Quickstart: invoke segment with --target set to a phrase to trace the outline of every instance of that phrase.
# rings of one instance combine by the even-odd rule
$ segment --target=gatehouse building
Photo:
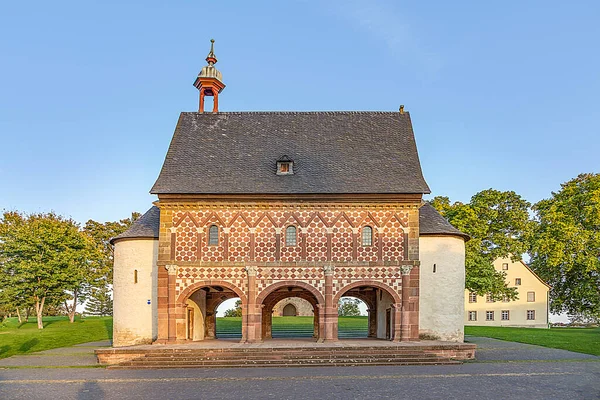
[[[469,238],[453,227],[421,198],[431,192],[423,176],[410,116],[402,107],[396,112],[220,112],[219,95],[225,88],[213,46],[194,85],[200,92],[198,111],[181,113],[161,171],[151,191],[159,199],[128,231],[114,238],[114,347],[145,343],[175,343],[216,339],[216,309],[225,299],[240,298],[242,311],[242,342],[260,342],[271,338],[272,316],[293,311],[286,305],[274,311],[276,305],[286,299],[301,299],[304,309],[314,316],[314,339],[319,342],[338,340],[338,302],[342,296],[352,296],[366,303],[370,337],[395,341],[418,341],[422,335],[448,341],[463,342],[464,290],[464,242]],[[212,98],[212,111],[205,110],[206,102]]]

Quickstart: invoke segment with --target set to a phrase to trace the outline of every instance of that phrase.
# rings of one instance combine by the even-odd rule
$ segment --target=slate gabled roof
[[[151,190],[152,194],[288,194],[413,193],[430,193],[422,174],[409,113],[389,112],[247,112],[203,113],[187,112],[181,114],[159,177]],[[276,174],[276,161],[284,155],[293,160],[293,175],[282,176]]]
[[[130,239],[135,238],[159,238],[160,212],[159,207],[153,206],[131,225],[128,230],[111,239],[109,243],[113,244],[117,240],[126,238]]]
[[[419,210],[419,232],[421,236],[434,235],[449,235],[462,237],[466,240],[470,240],[470,237],[453,226],[432,206],[429,203],[425,202]]]

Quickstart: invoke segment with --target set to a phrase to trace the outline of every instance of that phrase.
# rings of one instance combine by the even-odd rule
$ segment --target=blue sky
[[[0,7],[0,208],[30,212],[52,210],[83,222],[90,218],[101,221],[123,219],[132,211],[145,211],[155,198],[148,193],[159,171],[180,112],[197,110],[197,90],[191,85],[204,62],[212,36],[216,39],[215,50],[227,86],[220,98],[221,111],[258,110],[397,110],[401,103],[411,113],[424,173],[434,195],[446,195],[455,200],[467,201],[474,193],[487,188],[516,191],[531,202],[539,201],[581,172],[599,172],[600,54],[598,50],[600,5],[597,1],[457,2],[437,1],[289,1],[259,2],[237,1],[202,2],[194,1],[110,1],[4,2]]]

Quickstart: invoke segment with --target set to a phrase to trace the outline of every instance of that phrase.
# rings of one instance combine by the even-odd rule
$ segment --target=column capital
[[[223,233],[228,234],[230,232],[230,228],[228,227],[222,227],[222,229]]]
[[[332,234],[334,229],[333,227],[326,227],[326,233],[328,234]]]
[[[246,273],[247,271],[248,276],[256,276],[258,269],[258,267],[253,265],[249,265],[245,267]]]
[[[174,264],[169,264],[165,265],[165,267],[168,272],[168,275],[175,275],[177,274],[178,266]]]
[[[401,274],[404,276],[410,275],[411,271],[413,268],[413,266],[411,265],[402,265],[401,268]]]
[[[256,227],[252,227],[248,228],[250,233],[255,233],[256,231]]]
[[[327,276],[329,276],[333,275],[335,268],[333,264],[328,264],[323,267],[324,274]]]
[[[177,228],[173,226],[169,228],[170,233],[176,233]]]
[[[279,227],[275,227],[277,228],[274,228],[276,234],[281,234],[283,230],[283,228]]]
[[[402,303],[392,303],[391,306],[392,307],[400,310],[402,307]]]

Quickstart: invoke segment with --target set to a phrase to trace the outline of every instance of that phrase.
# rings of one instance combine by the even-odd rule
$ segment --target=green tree
[[[466,277],[466,288],[470,291],[480,295],[491,294],[495,300],[499,300],[506,296],[511,299],[515,299],[517,294],[515,289],[507,286],[504,272],[494,270],[493,261],[500,257],[510,257],[514,260],[521,259],[521,255],[527,251],[532,229],[532,222],[529,217],[530,203],[523,199],[513,191],[500,191],[492,189],[488,189],[475,194],[467,204],[459,202],[451,203],[448,197],[439,196],[429,201],[451,224],[472,238],[465,245],[466,257],[465,261]]]
[[[530,253],[531,265],[535,272],[551,286],[550,294],[551,310],[557,313],[566,312],[570,314],[583,316],[587,319],[598,319],[600,315],[600,174],[585,173],[561,185],[561,190],[552,194],[551,198],[540,201],[533,206],[538,224],[534,232]]]
[[[338,316],[361,316],[359,307],[360,300],[352,298],[341,298],[338,304]]]
[[[234,308],[226,310],[224,314],[224,317],[241,317],[242,315],[241,300],[236,300]]]
[[[98,267],[100,272],[104,274],[105,281],[110,284],[112,283],[112,276],[114,253],[113,246],[109,243],[110,239],[126,231],[136,220],[140,218],[141,214],[133,211],[130,218],[123,219],[119,221],[106,222],[102,223],[90,219],[84,225],[83,230],[96,244],[102,253],[101,263]]]
[[[37,317],[38,328],[43,329],[42,317],[45,303],[48,296],[61,294],[66,286],[73,284],[74,278],[72,267],[81,260],[86,249],[87,243],[78,226],[75,222],[52,213],[45,214],[41,213],[27,215],[16,212],[5,212],[0,221],[0,253],[2,257],[0,265],[4,283],[9,286],[17,298],[32,299]]]
[[[86,308],[85,310],[86,314],[102,316],[107,316],[112,315],[113,309],[113,301],[111,297],[110,292],[107,286],[92,289],[90,296],[86,304]]]

